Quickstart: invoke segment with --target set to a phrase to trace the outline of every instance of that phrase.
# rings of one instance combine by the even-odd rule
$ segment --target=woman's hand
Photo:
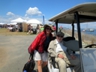
[[[58,57],[64,59],[64,56],[62,54],[58,54]]]

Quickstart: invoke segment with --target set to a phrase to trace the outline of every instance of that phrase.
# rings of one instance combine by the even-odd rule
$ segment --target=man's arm
[[[55,57],[57,56],[57,54],[54,47],[54,41],[51,41],[49,45],[48,50],[50,56]]]

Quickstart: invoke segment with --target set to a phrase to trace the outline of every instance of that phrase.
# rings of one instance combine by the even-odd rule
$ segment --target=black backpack
[[[35,63],[34,58],[33,60],[33,55],[30,55],[29,60],[27,63],[26,62],[23,68],[23,72],[33,72],[34,71]]]

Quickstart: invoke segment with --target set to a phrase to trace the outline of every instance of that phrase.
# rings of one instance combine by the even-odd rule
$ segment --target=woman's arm
[[[31,53],[37,48],[39,44],[41,39],[41,35],[39,34],[31,44],[28,49],[28,52]]]

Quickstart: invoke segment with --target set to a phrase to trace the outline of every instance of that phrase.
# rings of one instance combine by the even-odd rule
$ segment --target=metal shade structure
[[[82,44],[81,33],[80,23],[89,22],[95,22],[96,20],[96,2],[92,3],[88,3],[80,4],[68,10],[64,11],[49,19],[49,21],[55,22],[56,26],[56,33],[58,30],[58,23],[72,24],[72,37],[74,37],[74,23],[77,23],[77,29],[79,44],[79,48],[82,48]]]
[[[79,15],[80,15],[81,18],[80,21],[82,24],[83,22],[93,22],[93,21],[96,21],[96,2],[93,3],[84,3],[84,4],[80,4],[68,10],[64,11],[49,19],[49,21],[55,22],[56,20],[58,20],[58,23],[67,23],[67,24],[70,24],[71,23],[74,22],[74,23],[77,23],[76,20],[74,19],[74,14],[75,12],[78,12]],[[91,17],[92,19],[90,19]],[[90,17],[89,17],[90,16]],[[89,18],[89,19],[88,18]]]

